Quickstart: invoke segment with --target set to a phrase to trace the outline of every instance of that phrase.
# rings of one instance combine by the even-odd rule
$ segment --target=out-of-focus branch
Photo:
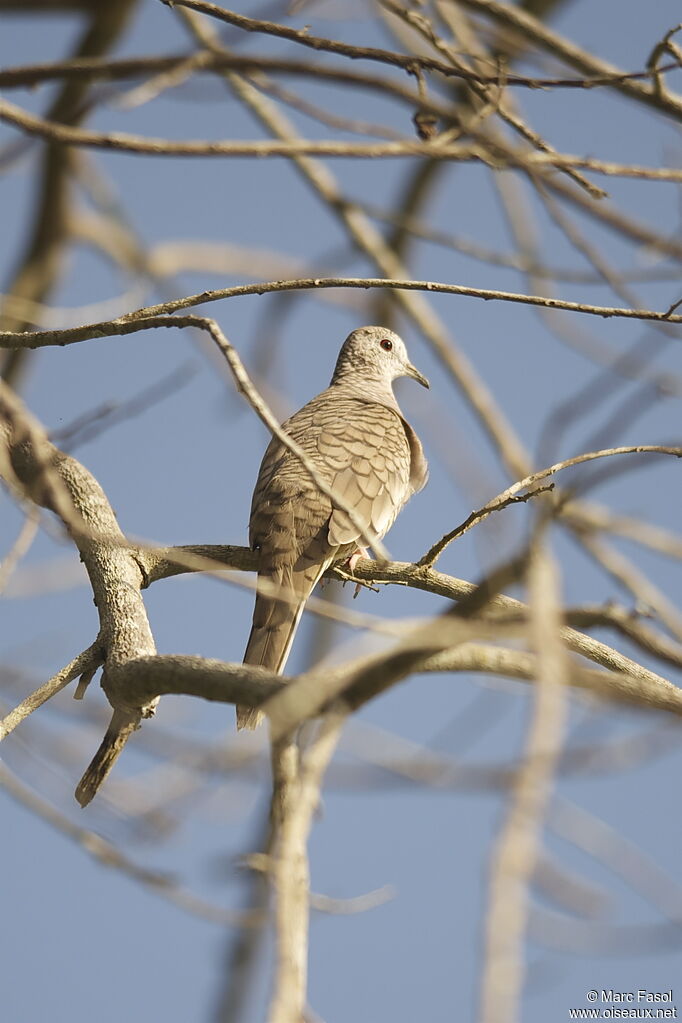
[[[374,60],[400,68],[414,75],[416,69],[433,70],[444,76],[485,84],[500,85],[501,75],[483,75],[428,57],[401,54],[376,48],[355,46],[334,40],[312,36],[306,29],[298,30],[272,22],[250,18],[202,0],[161,0],[170,5],[181,6],[212,17],[250,32],[256,32],[280,37],[307,47],[357,59]],[[598,85],[626,86],[630,82],[637,86],[637,79],[653,77],[654,72],[626,72],[595,59],[594,65],[602,64],[599,71],[588,72],[592,77],[588,80],[533,78],[514,74],[504,75],[504,84],[536,88],[547,87],[588,88]],[[662,109],[682,114],[682,103],[677,104],[672,97],[666,104],[652,104]],[[640,92],[633,93],[639,98],[641,93],[648,97],[646,87],[640,86]],[[678,66],[674,62],[666,70],[672,69]],[[585,54],[586,59],[590,61],[590,54]],[[664,68],[658,67],[657,74]]]
[[[580,503],[580,515],[573,519],[571,503],[567,505],[563,512],[563,519],[573,525],[584,528],[586,525],[595,530],[626,538],[632,542],[643,545],[659,553],[682,560],[682,538],[671,531],[634,517],[619,514],[584,502]]]
[[[63,252],[68,236],[70,169],[72,154],[62,144],[49,144],[43,155],[39,175],[39,189],[25,250],[6,290],[17,298],[37,302],[45,300],[57,282],[61,267]],[[136,0],[121,0],[117,3],[92,5],[91,18],[75,49],[76,58],[96,57],[106,52],[121,33]],[[47,114],[47,120],[64,126],[77,124],[88,110],[84,100],[90,83],[85,77],[64,81]],[[5,358],[2,374],[10,382],[15,380],[26,357],[25,353],[14,351]],[[27,323],[10,314],[0,316],[0,328],[21,330]]]
[[[274,984],[268,1019],[270,1023],[298,1023],[303,1019],[306,1002],[310,876],[308,864],[307,844],[313,816],[319,804],[323,775],[336,747],[346,714],[337,709],[329,711],[323,718],[313,739],[304,751],[300,753],[292,735],[273,743],[273,825],[275,835],[272,856],[271,876],[277,896],[275,910],[276,946]]]
[[[604,820],[592,815],[585,809],[561,797],[555,797],[548,819],[548,825],[555,833],[607,866],[609,870],[620,876],[669,920],[682,921],[682,891],[678,878],[668,874],[634,842],[618,832]]]
[[[485,958],[481,983],[481,1023],[512,1023],[519,1018],[524,975],[524,942],[528,923],[529,887],[539,857],[543,822],[560,753],[567,719],[566,685],[568,681],[568,661],[561,637],[562,617],[558,570],[545,543],[546,529],[541,524],[536,531],[529,561],[528,584],[530,611],[530,639],[536,655],[537,673],[531,721],[528,730],[523,761],[512,790],[510,803],[493,853],[489,891],[489,906],[485,929]]]
[[[512,476],[524,475],[527,462],[526,454],[510,422],[506,420],[486,385],[463,354],[455,345],[449,331],[431,307],[418,296],[398,294],[397,301],[422,333],[471,406],[483,429]],[[306,156],[293,156],[292,164],[313,192],[336,217],[358,251],[365,254],[385,277],[408,277],[408,273],[370,220],[346,198],[327,166]],[[234,73],[226,73],[227,80],[233,91],[270,134],[286,142],[296,141],[299,137],[293,126],[273,103],[258,93],[250,84]],[[222,50],[214,32],[191,11],[180,11],[195,38],[215,51]]]
[[[72,823],[65,814],[61,813],[13,776],[6,766],[0,763],[0,788],[12,798],[76,844],[95,861],[102,866],[116,871],[191,915],[219,924],[253,928],[263,925],[265,913],[238,913],[210,903],[178,885],[168,873],[144,867],[130,859],[124,852],[95,832]]]
[[[265,72],[317,79],[382,93],[413,108],[417,105],[447,122],[450,114],[448,105],[436,96],[419,98],[413,87],[383,76],[302,60],[282,59],[266,56],[232,54],[226,51],[207,54],[203,51],[201,66],[194,70],[203,72],[232,70],[247,73]],[[24,66],[11,69],[0,69],[0,88],[11,88],[48,81],[55,77],[106,79],[118,80],[146,73],[160,75],[173,72],[187,61],[186,55],[162,57],[146,57],[104,61],[86,60],[34,66]]]
[[[488,150],[480,143],[450,145],[439,138],[422,141],[401,138],[395,141],[362,143],[333,140],[316,141],[307,139],[281,140],[176,141],[162,138],[148,138],[120,132],[104,133],[70,127],[38,117],[5,100],[0,100],[0,120],[26,132],[65,146],[80,146],[156,156],[233,157],[323,156],[346,158],[378,159],[421,156],[431,159],[461,162],[479,161],[499,167],[530,169],[549,167],[560,169],[582,168],[606,175],[665,182],[682,182],[682,170],[668,167],[661,168],[627,164],[556,152],[536,137],[542,151],[535,153],[509,148]],[[590,186],[590,194],[602,197],[605,193]]]
[[[406,134],[381,124],[334,114],[321,106],[310,102],[298,93],[283,87],[256,73],[247,75],[249,81],[264,93],[273,97],[289,107],[319,123],[338,131],[370,136],[396,141],[406,141]]]
[[[501,70],[497,94],[493,96],[491,87],[473,81],[468,84],[472,93],[478,97],[479,105],[483,104],[482,109],[495,114],[507,124],[535,149],[548,155],[557,153],[555,149],[536,131],[529,126],[519,115],[514,108],[513,101],[504,95],[505,82],[504,74]],[[408,10],[390,0],[381,0],[382,6],[407,23],[440,52],[444,54],[453,67],[462,70],[465,66],[458,52],[439,36],[431,21],[424,13],[414,10]],[[605,198],[606,193],[573,169],[564,167],[565,172],[571,177],[595,199]],[[463,125],[464,131],[469,134],[476,131],[476,118],[471,125]],[[476,54],[482,58],[485,54]]]
[[[636,80],[622,78],[618,81],[619,69],[614,65],[597,57],[568,40],[516,5],[507,5],[494,0],[462,0],[463,5],[482,14],[500,25],[519,30],[525,39],[576,69],[583,74],[605,78],[610,77],[613,88],[629,97],[678,119],[682,118],[682,98],[674,94],[659,95],[659,90],[647,86]]]
[[[565,282],[583,284],[597,284],[603,281],[602,275],[565,266],[557,266],[544,262],[536,262],[524,253],[502,251],[480,244],[471,238],[452,234],[429,224],[424,220],[414,216],[405,216],[401,209],[394,212],[372,203],[356,201],[360,208],[373,219],[395,226],[414,237],[458,252],[477,261],[520,271],[539,279],[552,279]],[[618,271],[618,278],[624,282],[669,281],[679,281],[679,268],[667,267],[644,267]]]
[[[39,524],[39,515],[35,509],[30,509],[27,513],[18,535],[7,554],[0,560],[0,595],[2,594],[18,564],[30,548],[37,533]]]
[[[585,548],[598,564],[622,586],[629,590],[637,604],[652,609],[660,620],[678,640],[682,640],[682,616],[680,612],[647,575],[633,566],[627,558],[603,540],[585,534],[584,530],[577,529],[576,533]]]
[[[633,217],[612,206],[606,201],[596,204],[589,199],[584,193],[559,177],[546,175],[543,179],[543,184],[547,189],[581,210],[590,218],[602,224],[618,234],[640,245],[669,256],[679,261],[682,260],[682,246],[676,234],[668,235],[657,232]]]

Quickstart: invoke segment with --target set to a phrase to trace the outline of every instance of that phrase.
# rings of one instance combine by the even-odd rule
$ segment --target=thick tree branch
[[[154,713],[155,701],[132,702],[127,692],[116,685],[116,667],[129,659],[155,653],[155,646],[141,595],[143,575],[127,543],[101,486],[76,459],[59,451],[48,439],[44,431],[26,411],[21,402],[5,384],[0,387],[0,472],[22,487],[27,497],[57,514],[78,549],[91,583],[100,623],[97,643],[104,653],[103,687],[114,709],[112,725],[93,763],[84,777],[86,788],[83,793],[89,800],[109,772],[127,739],[142,718]]]
[[[45,301],[62,273],[63,257],[68,242],[69,216],[71,204],[71,170],[73,154],[60,143],[47,145],[42,153],[38,175],[38,190],[24,249],[7,289],[14,297],[36,302]],[[120,34],[134,6],[134,0],[121,0],[115,4],[94,4],[87,26],[76,44],[75,55],[82,58],[96,58],[108,50]],[[89,85],[87,78],[63,81],[48,109],[47,121],[65,126],[78,124],[89,111],[85,99]],[[18,377],[28,354],[17,351],[9,354],[3,361],[2,375],[11,385]],[[4,310],[0,316],[0,328],[21,329],[29,324],[21,317]]]
[[[563,640],[570,650],[610,670],[620,682],[614,684],[612,698],[637,703],[637,686],[642,685],[642,699],[647,706],[657,706],[661,709],[674,709],[682,699],[682,691],[665,679],[600,641],[566,624],[562,632]],[[137,554],[149,584],[179,574],[221,567],[241,571],[256,571],[257,556],[247,548],[216,545],[195,545],[175,548],[144,549]],[[369,559],[360,559],[354,567],[353,578],[371,584],[390,584],[406,586],[459,602],[469,598],[476,588],[473,583],[410,562],[394,562],[379,564]],[[674,643],[637,622],[616,608],[595,607],[568,611],[566,620],[582,627],[610,627],[637,643],[646,651],[675,666],[682,663],[682,653]],[[521,601],[499,594],[490,601],[486,614],[491,618],[499,617],[509,622],[527,621],[527,607]],[[349,577],[340,567],[328,569],[325,577],[345,580]],[[609,683],[605,682],[601,695],[608,696]]]

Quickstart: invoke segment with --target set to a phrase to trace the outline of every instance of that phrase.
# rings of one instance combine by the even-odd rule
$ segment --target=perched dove
[[[404,343],[398,335],[383,327],[371,326],[353,330],[342,346],[329,387],[283,423],[283,429],[302,449],[315,466],[316,474],[378,539],[384,536],[411,495],[424,487],[429,473],[419,438],[403,417],[391,387],[394,379],[409,375],[428,389],[428,381],[409,361]],[[345,560],[360,550],[361,534],[343,511],[321,492],[297,457],[274,436],[264,454],[252,500],[249,531],[251,547],[259,553],[259,586],[244,662],[282,672],[306,601],[325,570],[335,562]],[[257,710],[237,706],[237,728],[255,728],[263,715]]]

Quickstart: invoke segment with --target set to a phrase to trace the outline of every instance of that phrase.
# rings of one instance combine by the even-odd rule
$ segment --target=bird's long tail
[[[259,577],[265,584],[256,597],[252,627],[243,660],[245,664],[260,665],[279,674],[283,672],[306,601],[330,562],[310,564],[298,570],[288,566],[280,567],[271,574],[262,572]],[[256,708],[237,706],[237,728],[254,730],[259,724],[264,714]],[[273,587],[277,592],[277,596],[273,595]]]

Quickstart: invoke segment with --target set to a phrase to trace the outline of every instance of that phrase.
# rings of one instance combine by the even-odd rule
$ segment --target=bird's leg
[[[347,560],[344,564],[351,575],[354,575],[354,571],[358,561],[364,558],[369,558],[370,554],[367,548],[358,547]],[[362,588],[363,584],[362,582],[356,582],[355,589],[353,595],[353,599],[355,599]]]
[[[369,549],[358,547],[347,560],[346,563],[349,573],[353,574],[358,561],[362,559],[366,559],[370,558]]]

